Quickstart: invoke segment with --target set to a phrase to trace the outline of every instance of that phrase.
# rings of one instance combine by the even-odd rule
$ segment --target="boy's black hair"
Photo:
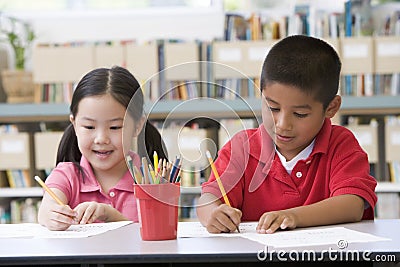
[[[303,35],[294,35],[285,38],[274,45],[269,52],[263,64],[262,69],[260,85],[262,90],[269,84],[276,83],[280,83],[293,86],[298,88],[307,94],[312,95],[315,99],[323,104],[325,110],[329,104],[338,92],[340,78],[341,64],[340,58],[332,46],[320,39]]]

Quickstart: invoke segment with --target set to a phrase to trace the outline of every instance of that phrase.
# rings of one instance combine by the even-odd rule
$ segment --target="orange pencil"
[[[61,205],[65,205],[55,194],[41,179],[39,176],[36,176],[34,177],[37,182],[41,185],[46,192],[50,194],[50,195],[57,203]]]

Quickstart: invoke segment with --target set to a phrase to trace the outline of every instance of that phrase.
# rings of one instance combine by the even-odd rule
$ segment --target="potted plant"
[[[32,76],[32,72],[27,70],[25,66],[27,54],[35,38],[35,35],[31,25],[18,18],[7,16],[0,12],[0,41],[8,43],[15,60],[15,68],[12,68],[2,71],[2,81],[4,89],[7,94],[7,102],[33,102],[34,88]]]

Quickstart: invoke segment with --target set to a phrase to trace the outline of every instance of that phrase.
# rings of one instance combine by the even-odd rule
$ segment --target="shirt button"
[[[296,172],[296,176],[297,178],[301,178],[302,177],[302,173],[300,172]]]
[[[114,197],[115,196],[115,192],[111,191],[109,194],[110,197]]]

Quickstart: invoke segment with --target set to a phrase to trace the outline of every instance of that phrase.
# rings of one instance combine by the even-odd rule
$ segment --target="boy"
[[[272,233],[279,229],[285,229],[359,221],[363,219],[373,219],[373,210],[377,200],[375,192],[376,181],[369,173],[369,165],[367,156],[351,132],[342,126],[332,125],[330,120],[340,108],[341,98],[338,93],[341,64],[340,60],[334,49],[324,41],[311,37],[298,35],[288,37],[277,43],[269,52],[264,62],[261,75],[262,109],[263,124],[258,128],[242,131],[233,137],[219,152],[215,164],[230,201],[231,207],[224,203],[213,174],[203,186],[197,213],[199,220],[211,233],[234,232],[241,221],[258,221],[257,232],[262,233]]]

